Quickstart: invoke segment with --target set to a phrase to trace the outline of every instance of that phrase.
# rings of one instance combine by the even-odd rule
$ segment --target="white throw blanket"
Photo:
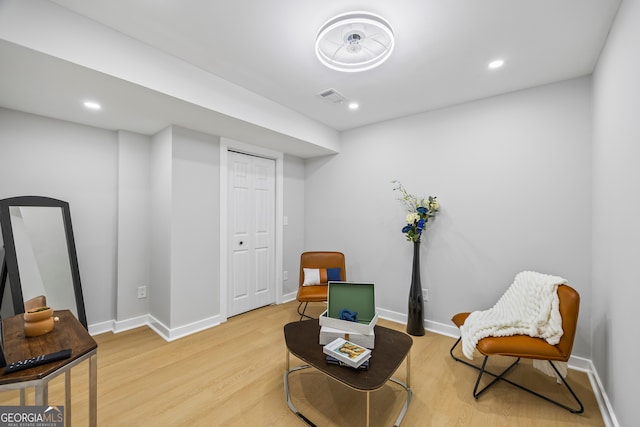
[[[516,276],[513,283],[507,290],[494,307],[488,310],[472,312],[460,328],[462,341],[462,351],[466,358],[472,359],[477,344],[480,339],[491,336],[495,337],[517,335],[526,335],[545,339],[549,344],[554,345],[558,343],[563,334],[557,289],[558,285],[566,283],[564,278],[528,271],[523,271]]]

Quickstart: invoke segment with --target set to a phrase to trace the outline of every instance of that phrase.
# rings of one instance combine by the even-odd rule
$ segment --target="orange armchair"
[[[492,385],[501,380],[559,406],[573,413],[582,413],[584,409],[583,405],[553,362],[567,362],[571,354],[577,325],[580,299],[578,292],[567,285],[559,285],[557,291],[559,302],[559,308],[562,319],[563,334],[558,344],[552,345],[543,339],[524,335],[519,335],[499,337],[487,337],[478,341],[476,348],[484,357],[483,364],[479,367],[455,355],[454,350],[462,340],[459,338],[450,350],[450,354],[453,359],[480,371],[472,394],[476,399]],[[577,404],[578,408],[572,408],[559,402],[514,382],[504,377],[522,358],[534,359],[548,361],[555,373],[570,393]],[[515,361],[500,374],[489,372],[486,368],[488,358],[495,355],[516,357]],[[458,328],[462,326],[470,313],[458,313],[451,319]],[[481,379],[485,373],[495,378],[478,392],[478,389]]]
[[[328,289],[328,282],[326,274],[326,269],[334,269],[333,274],[337,273],[336,269],[340,269],[339,273],[340,281],[346,281],[346,270],[344,253],[338,252],[328,252],[305,252],[301,255],[300,264],[299,286],[297,296],[299,303],[297,310],[301,321],[304,317],[311,318],[305,312],[309,302],[322,302],[327,301]],[[317,269],[322,271],[319,274],[319,283],[309,284],[305,284],[305,274],[304,269]],[[309,276],[306,281],[309,282]]]

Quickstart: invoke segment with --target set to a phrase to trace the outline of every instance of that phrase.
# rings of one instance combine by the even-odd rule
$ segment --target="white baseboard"
[[[291,292],[293,293],[283,294],[282,297],[282,303],[286,303],[291,301],[296,300],[297,294],[297,292]]]
[[[115,325],[115,320],[110,320],[112,321],[108,321],[90,325],[88,325],[88,331],[91,336],[96,335],[108,332],[110,332],[114,331]]]
[[[148,325],[149,321],[149,315],[140,316],[122,321],[115,321],[113,333],[117,333],[122,332],[139,327],[143,326]]]
[[[169,328],[153,316],[149,315],[149,319],[148,326],[152,329],[168,342],[170,342],[189,335],[205,330],[223,323],[222,316],[215,316],[175,328]]]
[[[215,316],[175,328],[170,328],[154,317],[150,315],[141,316],[121,321],[110,321],[89,325],[88,332],[92,335],[96,335],[108,332],[118,333],[143,326],[147,326],[153,330],[164,339],[169,342],[215,326],[223,323],[221,316]]]
[[[113,320],[90,325],[88,327],[88,331],[91,336],[109,332],[117,333],[147,325],[149,324],[148,315],[145,315],[121,321]]]
[[[606,427],[621,427],[616,417],[612,406],[604,389],[604,387],[591,360],[584,359],[589,362],[590,367],[587,373],[589,377],[592,389],[593,389],[597,401]]]

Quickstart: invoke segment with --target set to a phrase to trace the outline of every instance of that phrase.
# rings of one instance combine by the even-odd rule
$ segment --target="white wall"
[[[171,255],[172,189],[172,128],[168,127],[152,137],[151,162],[151,222],[151,252],[150,256],[151,262],[150,272],[151,284],[149,291],[149,297],[150,313],[153,317],[153,325],[162,330],[171,325],[170,301],[171,295]],[[157,319],[159,325],[154,324]]]
[[[123,321],[147,315],[149,311],[149,297],[141,299],[137,298],[137,287],[147,286],[147,296],[150,290],[150,225],[149,220],[151,216],[150,201],[150,181],[151,139],[147,136],[124,131],[118,131],[118,174],[117,239],[117,294],[116,321]]]
[[[0,108],[0,198],[22,195],[43,195],[69,201],[75,234],[87,314],[90,331],[101,332],[113,328],[117,331],[140,325],[149,318],[151,325],[166,338],[172,339],[222,321],[220,294],[220,138],[171,125],[152,137],[125,131],[114,132]],[[285,254],[276,267],[289,269],[289,288],[279,292],[290,298],[295,291],[299,256],[303,246],[304,161],[294,156],[285,156],[283,168],[284,182],[280,191],[290,216],[291,226],[280,243]],[[148,285],[148,299],[137,299],[137,287]]]
[[[173,328],[208,319],[220,314],[220,255],[219,251],[220,245],[219,225],[220,197],[219,138],[172,126],[172,204],[171,233],[171,322],[169,326]]]
[[[288,279],[283,281],[283,296],[285,300],[295,299],[299,283],[300,254],[304,251],[304,235],[305,225],[304,210],[305,188],[304,178],[305,174],[304,160],[294,156],[284,155],[283,184],[285,197],[284,202],[284,215],[288,220],[288,224],[283,227],[284,238],[283,259],[283,271],[288,271]]]
[[[637,164],[640,157],[640,123],[637,116],[640,111],[640,56],[637,51],[640,38],[640,2],[636,0],[624,0],[622,4],[594,74],[593,143],[594,147],[593,182],[593,290],[595,303],[592,315],[593,341],[592,360],[601,378],[620,426],[637,425],[637,388],[640,381],[640,374],[633,366],[638,333],[635,320],[640,298],[637,269],[640,237],[640,199],[639,195],[640,169]]]
[[[220,202],[219,185],[220,168],[219,149],[219,137],[204,134],[175,126],[170,126],[152,137],[151,184],[151,285],[149,289],[151,324],[165,339],[173,339],[220,322],[220,292],[219,273],[220,263],[219,206]]]
[[[88,323],[98,323],[115,319],[116,246],[117,190],[117,163],[118,159],[117,136],[115,132],[103,130],[0,108],[0,198],[28,195],[36,195],[56,198],[69,202]]]
[[[376,282],[376,303],[391,317],[405,319],[411,268],[412,248],[401,233],[405,215],[392,189],[391,180],[400,180],[411,193],[439,196],[442,209],[421,245],[422,286],[429,289],[429,300],[426,304],[426,318],[430,321],[452,326],[450,319],[456,312],[490,308],[504,292],[519,271],[530,270],[564,276],[582,295],[582,308],[573,354],[586,357],[590,355],[590,308],[591,302],[590,257],[591,198],[590,79],[582,78],[364,127],[343,134],[340,155],[307,160],[305,190],[305,250],[335,249],[345,252],[349,280]]]

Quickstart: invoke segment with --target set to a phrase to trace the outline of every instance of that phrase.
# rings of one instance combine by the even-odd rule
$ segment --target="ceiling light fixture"
[[[388,59],[394,49],[394,33],[389,23],[380,16],[366,12],[349,12],[335,17],[327,21],[320,29],[316,37],[315,49],[317,57],[323,64],[332,69],[345,72],[356,72],[368,70],[378,66]]]
[[[357,110],[359,108],[359,104],[356,102],[351,102],[348,104],[348,108],[351,110]]]
[[[497,59],[499,60],[495,60],[489,63],[488,68],[492,69],[496,69],[501,67],[503,66],[505,61],[501,59]]]
[[[86,101],[82,104],[88,109],[95,110],[99,110],[101,109],[101,105],[99,103],[91,101]]]

